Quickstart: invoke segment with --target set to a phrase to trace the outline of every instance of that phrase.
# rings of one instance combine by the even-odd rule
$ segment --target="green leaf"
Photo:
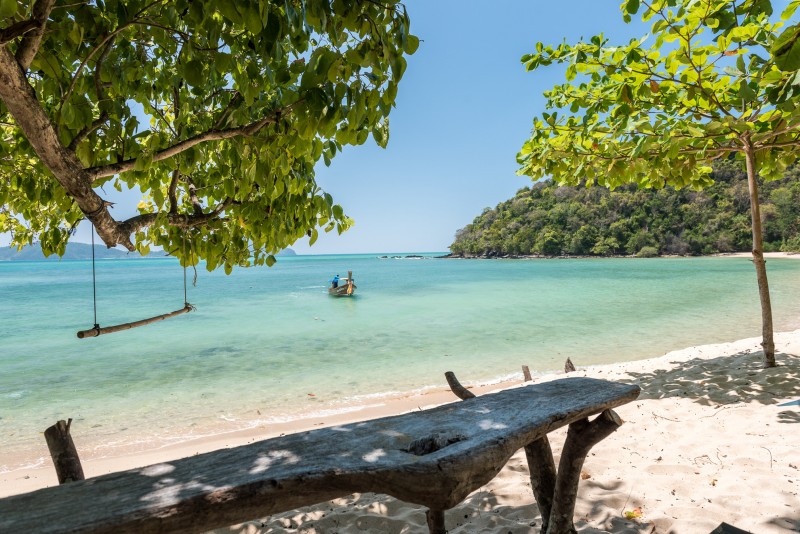
[[[625,9],[628,14],[635,14],[637,13],[640,6],[640,0],[627,0],[626,3]]]
[[[791,71],[800,69],[800,24],[796,24],[786,29],[773,43],[771,50],[777,66],[782,70],[787,71]]]
[[[0,19],[5,18],[9,18],[13,16],[17,13],[18,5],[17,0],[0,0]]]
[[[235,23],[242,23],[242,16],[237,8],[237,2],[234,0],[218,0],[217,6],[221,13],[230,20]]]
[[[203,74],[203,63],[199,60],[191,60],[186,64],[182,70],[184,78],[189,85],[199,87],[207,82]]]
[[[263,29],[261,17],[257,5],[248,5],[244,10],[243,16],[245,25],[250,32],[254,34],[259,34]]]
[[[413,35],[408,35],[404,49],[405,53],[410,55],[414,54],[417,50],[419,46],[420,42],[419,38]]]

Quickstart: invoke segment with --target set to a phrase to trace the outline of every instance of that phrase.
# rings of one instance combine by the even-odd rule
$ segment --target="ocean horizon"
[[[519,376],[522,364],[539,374],[561,369],[568,356],[578,367],[645,359],[690,346],[761,336],[761,321],[754,269],[748,258],[725,257],[629,259],[440,259],[444,253],[400,253],[282,256],[273,268],[236,269],[231,276],[203,269],[188,270],[187,300],[198,309],[191,313],[132,330],[80,341],[75,333],[93,326],[92,271],[89,260],[0,262],[0,306],[3,353],[0,359],[0,421],[3,425],[1,472],[41,463],[48,454],[40,433],[58,419],[74,418],[73,429],[80,429],[82,445],[94,456],[113,455],[122,450],[158,448],[176,442],[320,414],[346,412],[399,394],[445,386],[444,371],[454,371],[465,384],[491,383]],[[184,272],[175,258],[146,258],[133,261],[107,260],[97,263],[97,319],[101,327],[142,319],[184,307]],[[770,258],[768,265],[776,331],[800,329],[800,260]],[[354,299],[327,296],[328,279],[352,270],[358,288]]]

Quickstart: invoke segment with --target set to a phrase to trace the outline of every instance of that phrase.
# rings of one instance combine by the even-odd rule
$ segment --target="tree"
[[[322,159],[326,165],[345,145],[363,144],[370,134],[381,147],[388,142],[388,119],[406,63],[404,55],[414,53],[420,41],[409,33],[409,17],[398,0],[174,0],[102,0],[65,4],[51,0],[0,0],[0,232],[9,232],[17,247],[39,238],[45,253],[63,253],[71,230],[83,219],[89,219],[105,244],[145,252],[155,244],[191,263],[205,258],[209,270],[222,265],[228,273],[234,265],[273,264],[275,253],[307,234],[313,245],[319,229],[344,231],[352,222],[314,180],[314,165]],[[106,186],[143,192],[137,216],[117,221],[102,194]]]
[[[746,167],[751,217],[752,249],[762,311],[762,342],[766,366],[775,366],[771,305],[763,250],[757,174],[767,181],[776,178],[800,153],[800,120],[795,73],[780,70],[769,53],[777,41],[782,23],[771,20],[772,10],[769,0],[628,0],[621,5],[626,21],[641,10],[642,21],[652,21],[651,37],[632,40],[627,45],[611,46],[601,34],[588,41],[554,47],[537,44],[535,53],[521,58],[529,72],[552,63],[566,64],[566,82],[545,93],[550,111],[535,119],[532,134],[519,153],[520,172],[536,179],[549,174],[562,183],[576,184],[582,179],[612,188],[629,182],[644,188],[660,188],[666,186],[702,188],[709,185],[710,162],[723,158],[743,160]],[[790,18],[798,4],[792,1],[782,17]]]

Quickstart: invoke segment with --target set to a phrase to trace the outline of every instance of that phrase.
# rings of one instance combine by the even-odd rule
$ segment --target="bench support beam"
[[[586,418],[570,424],[566,440],[562,452],[559,464],[555,490],[553,497],[553,506],[549,515],[548,533],[576,533],[573,522],[575,504],[582,466],[589,451],[593,446],[616,430],[624,422],[612,409],[607,409],[591,422]]]
[[[542,525],[541,532],[546,533],[551,512],[557,477],[555,465],[549,439],[545,436],[532,442],[524,447],[526,457],[529,469],[531,484],[535,500],[539,508],[542,519]]]
[[[440,510],[428,509],[426,513],[426,519],[430,534],[446,534],[444,510]]]

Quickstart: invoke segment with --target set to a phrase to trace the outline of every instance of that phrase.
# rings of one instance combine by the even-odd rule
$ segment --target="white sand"
[[[762,369],[759,338],[724,344],[693,347],[654,359],[582,369],[579,360],[576,375],[635,382],[643,388],[641,398],[616,410],[627,423],[593,449],[584,466],[576,510],[576,526],[580,532],[681,533],[708,533],[723,521],[755,534],[800,532],[800,406],[779,407],[779,403],[800,399],[800,331],[776,334],[779,368]],[[381,495],[361,494],[239,525],[218,532],[353,533],[426,533],[424,509]],[[537,533],[541,520],[530,487],[524,456],[518,453],[491,483],[469,496],[465,502],[446,513],[447,528],[454,533]],[[87,477],[250,442],[283,432],[347,422],[344,417],[271,428],[269,435],[254,431],[194,442],[149,453],[109,459],[83,460]],[[28,491],[56,483],[52,465],[37,469],[21,470],[0,475],[0,496]],[[426,395],[399,399],[381,408],[356,413],[359,419],[388,415],[452,400],[452,394],[445,390]],[[560,453],[566,429],[549,434],[556,458]],[[559,379],[560,375],[549,375],[536,381]],[[635,520],[624,517],[633,511],[640,514]],[[492,388],[474,388],[478,395]]]

